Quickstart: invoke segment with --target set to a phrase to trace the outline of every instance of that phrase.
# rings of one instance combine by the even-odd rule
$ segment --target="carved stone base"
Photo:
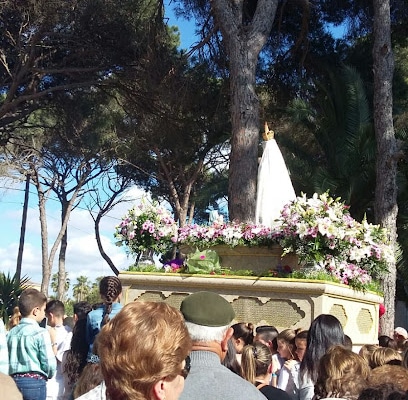
[[[126,303],[134,300],[155,301],[165,301],[178,309],[182,301],[187,295],[194,292],[206,290],[218,293],[227,299],[232,305],[236,313],[236,322],[251,322],[255,325],[274,325],[279,331],[288,328],[299,328],[308,329],[314,318],[323,313],[335,315],[340,321],[345,331],[351,338],[355,347],[368,343],[377,343],[379,315],[379,305],[383,300],[381,296],[371,292],[364,293],[354,291],[345,285],[320,281],[308,280],[227,276],[223,277],[219,276],[130,272],[126,271],[120,273],[119,277],[122,283],[124,296],[122,302]]]

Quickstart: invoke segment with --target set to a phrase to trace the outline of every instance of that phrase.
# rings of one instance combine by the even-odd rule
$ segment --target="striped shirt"
[[[10,331],[7,337],[7,342],[9,354],[9,374],[32,372],[39,373],[49,378],[55,374],[56,368],[56,358],[52,348],[50,336],[46,329],[42,328],[34,319],[28,318],[22,318],[19,324]]]

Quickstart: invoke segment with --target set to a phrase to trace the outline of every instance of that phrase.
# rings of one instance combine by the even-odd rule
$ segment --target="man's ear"
[[[233,332],[233,328],[229,327],[224,336],[224,338],[221,342],[221,345],[222,351],[226,352],[228,348],[228,340],[232,337],[234,330]]]

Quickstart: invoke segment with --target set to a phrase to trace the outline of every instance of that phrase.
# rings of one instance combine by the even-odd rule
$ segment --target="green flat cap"
[[[199,325],[213,327],[224,326],[229,325],[236,315],[230,303],[221,296],[213,292],[207,292],[203,291],[201,292],[193,293],[184,299],[181,304],[180,309],[186,321]]]

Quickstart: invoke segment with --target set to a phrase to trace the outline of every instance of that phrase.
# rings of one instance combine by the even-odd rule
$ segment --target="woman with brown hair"
[[[300,366],[298,390],[300,400],[311,400],[314,394],[314,385],[316,381],[318,373],[318,367],[320,359],[327,351],[331,347],[335,345],[345,345],[344,332],[341,323],[335,316],[328,314],[321,314],[313,320],[308,331],[307,340],[307,347]]]
[[[100,367],[106,388],[106,398],[112,400],[177,400],[184,387],[184,380],[187,376],[189,371],[189,359],[188,355],[191,349],[191,340],[184,322],[182,314],[174,308],[163,302],[143,302],[137,301],[128,304],[109,322],[101,330],[97,339],[98,354],[100,359]],[[100,391],[100,387],[94,388],[95,396],[90,396],[90,392],[79,399],[96,399]]]
[[[350,400],[356,400],[360,394],[362,390],[368,386],[368,380],[371,371],[367,363],[362,357],[350,350],[342,346],[334,346],[328,350],[326,354],[321,357],[318,369],[318,373],[313,400],[336,398],[340,398]]]

